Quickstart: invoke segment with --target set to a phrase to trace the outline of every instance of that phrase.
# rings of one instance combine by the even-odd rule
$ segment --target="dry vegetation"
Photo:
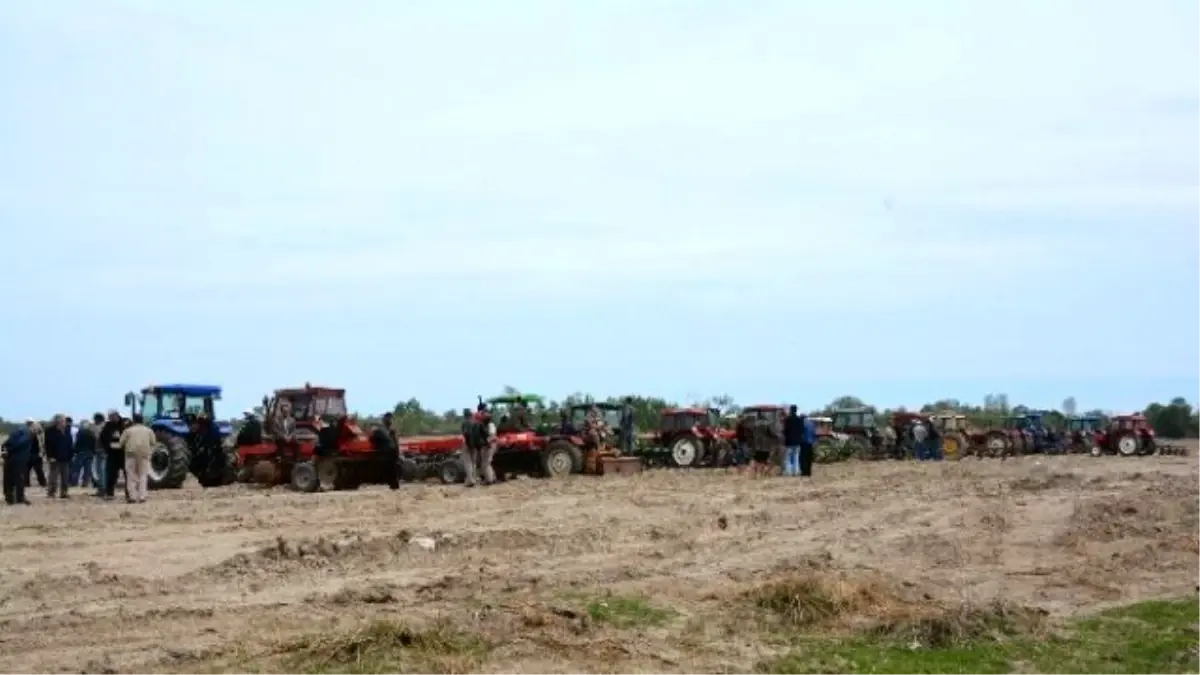
[[[854,650],[866,640],[904,647],[887,658],[981,644],[991,645],[978,670],[1042,669],[1003,650],[1003,645],[1060,639],[1073,616],[1137,600],[1196,596],[1198,467],[1195,459],[1162,457],[1134,460],[1057,457],[958,463],[891,463],[821,466],[813,483],[702,471],[656,471],[632,478],[575,478],[562,482],[522,480],[482,490],[428,485],[316,495],[243,487],[154,493],[146,506],[99,503],[78,493],[68,503],[37,498],[34,508],[0,510],[0,671],[25,671],[543,672],[723,672],[858,669]],[[1195,612],[1182,636],[1195,645]],[[837,649],[808,650],[814,639]]]

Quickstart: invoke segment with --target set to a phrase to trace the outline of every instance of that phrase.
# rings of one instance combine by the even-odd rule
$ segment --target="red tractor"
[[[385,431],[377,429],[368,436],[347,411],[344,389],[306,385],[302,387],[276,390],[273,397],[264,398],[263,405],[268,425],[257,434],[238,434],[237,449],[243,479],[270,485],[288,482],[299,491],[314,492],[320,489],[355,489],[364,483],[388,483],[395,477],[398,467],[391,450],[391,439]],[[271,422],[284,403],[288,404],[296,424],[294,439],[288,443],[278,442],[271,434]]]
[[[1153,454],[1160,449],[1156,441],[1155,434],[1144,415],[1138,414],[1116,415],[1111,418],[1108,428],[1097,430],[1093,439],[1094,443],[1091,448],[1091,454],[1098,456],[1104,454],[1114,454],[1126,457]]]
[[[723,466],[729,462],[732,452],[733,431],[722,427],[720,411],[715,408],[669,408],[662,411],[658,430],[643,437],[644,444],[664,450],[669,464],[676,467]]]

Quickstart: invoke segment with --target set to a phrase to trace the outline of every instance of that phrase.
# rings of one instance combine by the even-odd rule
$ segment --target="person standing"
[[[31,487],[32,482],[31,475],[35,475],[39,487],[46,488],[47,482],[43,464],[43,458],[45,450],[45,443],[43,427],[39,422],[30,419],[25,421],[31,435],[32,446],[24,479],[25,487]]]
[[[382,428],[386,433],[388,444],[383,453],[383,460],[387,467],[388,486],[392,490],[399,490],[400,468],[399,440],[394,423],[394,416],[393,412],[386,412],[382,420]]]
[[[811,477],[814,458],[814,452],[817,439],[817,434],[816,425],[807,415],[801,414],[800,418],[803,424],[803,439],[800,447],[799,462],[800,475],[803,477]]]
[[[26,426],[18,426],[0,447],[3,452],[3,489],[5,502],[10,505],[20,504],[25,505],[30,504],[25,495],[26,479],[28,475],[28,463],[32,450],[32,434]]]
[[[924,423],[919,419],[914,419],[911,424],[910,433],[913,444],[913,453],[916,460],[921,461],[931,460],[928,443],[928,430]]]
[[[93,483],[92,470],[96,446],[96,429],[88,419],[84,419],[80,424],[80,428],[76,434],[74,444],[74,453],[72,458],[70,482],[72,486],[87,488]]]
[[[484,485],[493,485],[496,481],[496,476],[493,467],[493,462],[498,442],[498,431],[490,413],[486,416],[483,436],[485,443],[479,454],[479,471]]]
[[[625,455],[632,454],[634,449],[635,435],[635,413],[632,397],[627,396],[624,401],[621,411],[620,422],[620,445],[621,453]]]
[[[804,419],[799,416],[795,405],[791,405],[783,423],[783,431],[785,451],[785,457],[782,468],[785,476],[797,476],[800,471],[800,456],[801,448],[804,442]]]
[[[47,491],[47,496],[51,498],[57,496],[63,499],[68,498],[68,491],[71,465],[73,452],[69,430],[64,415],[56,414],[53,418],[50,428],[45,431],[45,441],[46,457],[49,463],[49,477]]]
[[[119,414],[115,411],[109,411],[108,419],[104,424],[99,435],[99,443],[106,453],[103,489],[101,493],[104,499],[109,500],[113,499],[118,475],[125,470],[125,453],[120,444],[120,437],[122,430],[123,422]],[[129,497],[129,477],[126,473],[126,496]]]
[[[134,413],[131,424],[121,432],[118,443],[125,457],[125,471],[127,491],[127,502],[132,503],[144,503],[147,497],[151,457],[157,440],[153,431],[143,423],[143,416],[139,413]]]
[[[102,431],[105,426],[105,416],[98,412],[93,415],[92,422],[92,430],[96,437],[91,467],[92,484],[96,487],[95,497],[104,497],[106,480],[106,462],[108,446],[103,440],[101,436]]]
[[[486,445],[486,428],[485,411],[482,407],[474,414],[466,417],[464,422],[465,442],[460,451],[460,460],[462,464],[464,473],[464,483],[466,487],[474,487],[476,483],[476,475],[482,448]]]

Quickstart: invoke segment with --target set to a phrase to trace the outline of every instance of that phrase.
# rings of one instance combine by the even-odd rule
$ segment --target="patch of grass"
[[[446,623],[418,630],[392,621],[377,621],[350,633],[331,635],[320,634],[306,637],[286,645],[280,650],[281,662],[288,672],[305,673],[464,673],[477,670],[491,646],[478,635],[457,631]]]
[[[882,626],[847,640],[805,639],[787,655],[758,665],[759,670],[776,673],[831,672],[880,673],[1003,673],[1008,672],[1179,673],[1200,671],[1197,654],[1199,604],[1195,597],[1181,600],[1142,602],[1073,622],[1061,636],[1024,635],[1026,616],[995,612],[995,607],[987,613],[968,612],[958,628],[950,629],[950,619],[940,619],[942,628],[929,629],[939,622]]]
[[[676,615],[675,611],[657,607],[640,598],[620,596],[607,596],[590,601],[586,607],[588,616],[594,621],[606,623],[618,628],[652,627],[664,624]]]

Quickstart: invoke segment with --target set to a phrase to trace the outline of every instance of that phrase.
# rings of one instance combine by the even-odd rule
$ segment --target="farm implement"
[[[157,444],[152,453],[148,484],[150,490],[181,488],[189,473],[194,474],[203,487],[215,487],[232,483],[236,476],[237,457],[226,442],[232,432],[232,425],[216,420],[215,401],[221,398],[220,386],[189,384],[149,385],[138,393],[128,392],[123,400],[133,413],[141,413],[147,425],[155,432]]]

